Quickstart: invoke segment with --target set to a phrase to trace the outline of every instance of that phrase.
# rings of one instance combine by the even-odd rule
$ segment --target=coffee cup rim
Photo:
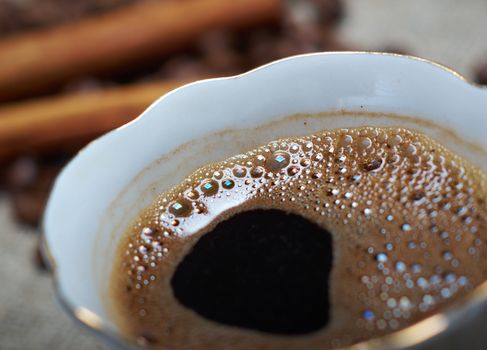
[[[466,295],[463,307],[450,309],[439,312],[407,327],[380,337],[375,338],[342,348],[347,350],[384,349],[397,349],[414,346],[425,342],[443,333],[452,327],[452,323],[470,308],[477,306],[487,301],[487,280]],[[136,123],[156,105],[163,103],[166,98],[172,95],[177,94],[191,86],[217,81],[229,81],[246,78],[260,71],[271,69],[280,64],[305,57],[318,56],[340,56],[344,55],[367,56],[382,56],[395,57],[414,61],[440,69],[452,77],[476,88],[487,92],[487,87],[468,80],[458,72],[449,67],[435,61],[410,55],[370,51],[339,51],[335,52],[319,52],[292,56],[277,60],[240,74],[227,77],[205,79],[186,84],[171,91],[160,97],[135,119],[90,142],[77,153],[68,164],[76,162],[79,155],[109,135],[115,133]],[[59,287],[59,279],[56,259],[50,248],[50,244],[47,235],[49,228],[46,223],[50,204],[57,199],[53,190],[49,198],[41,223],[42,231],[40,239],[41,252],[50,270],[57,299],[62,309],[74,320],[83,327],[93,333],[107,343],[122,349],[132,349],[137,347],[132,341],[115,332],[107,326],[104,320],[94,312],[84,307],[71,305]],[[54,182],[53,189],[63,180],[64,168]]]

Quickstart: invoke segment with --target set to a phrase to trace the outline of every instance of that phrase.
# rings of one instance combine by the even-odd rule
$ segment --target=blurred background
[[[478,84],[487,84],[487,0],[481,0],[281,0],[0,0],[0,349],[105,349],[104,345],[81,329],[63,313],[55,300],[51,279],[38,251],[41,215],[53,180],[65,163],[83,146],[100,135],[133,119],[160,95],[182,84],[203,78],[237,74],[279,58],[302,53],[321,51],[366,50],[411,54],[444,63]]]

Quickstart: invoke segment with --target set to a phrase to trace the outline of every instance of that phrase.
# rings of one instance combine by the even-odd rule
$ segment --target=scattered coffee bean
[[[475,80],[478,84],[487,85],[487,61],[486,63],[480,64],[477,68],[475,74]]]
[[[49,265],[46,261],[44,256],[43,255],[41,246],[39,241],[39,243],[35,248],[33,254],[34,264],[38,269],[40,271],[45,272],[43,271],[48,271],[50,270]]]
[[[411,51],[407,48],[403,47],[399,45],[393,44],[389,44],[391,45],[386,45],[383,47],[378,49],[378,51],[383,52],[398,54],[403,55],[411,55]]]
[[[7,188],[11,191],[13,191],[30,188],[34,187],[36,180],[38,176],[38,162],[34,158],[25,156],[17,159],[11,164],[7,171],[5,183]]]

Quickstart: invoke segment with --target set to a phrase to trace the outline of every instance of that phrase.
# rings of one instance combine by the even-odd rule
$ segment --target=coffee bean
[[[300,47],[298,43],[292,39],[283,37],[283,38],[276,40],[275,44],[274,45],[275,53],[277,58],[283,58],[289,56],[295,55],[301,53]]]
[[[411,51],[407,48],[397,44],[389,44],[391,45],[386,45],[383,47],[378,49],[378,51],[383,52],[398,54],[403,55],[411,55]]]
[[[486,63],[480,64],[477,68],[475,74],[475,80],[478,84],[487,85],[487,61]]]
[[[201,61],[197,59],[193,56],[187,55],[180,55],[172,58],[165,62],[161,68],[158,74],[165,78],[183,79],[188,78],[192,78],[206,74],[208,74],[208,67],[204,65]]]
[[[106,87],[107,83],[95,78],[86,77],[81,79],[69,82],[65,85],[64,90],[67,92],[82,92],[80,93],[99,91]]]
[[[302,23],[287,27],[284,33],[284,37],[288,37],[292,39],[296,47],[299,47],[298,51],[302,52],[311,51],[315,51],[319,49],[319,45],[322,37],[321,28],[319,25],[312,23]]]
[[[17,159],[9,166],[7,171],[5,184],[9,191],[14,191],[34,187],[36,180],[38,176],[38,162],[34,158],[25,156]]]
[[[227,73],[238,71],[241,64],[241,59],[235,49],[236,38],[234,33],[219,30],[215,30],[204,35],[198,42],[196,46],[201,56],[202,63],[207,67],[208,71]]]
[[[220,51],[210,52],[202,58],[202,62],[207,68],[208,72],[215,72],[215,74],[223,74],[235,72],[240,71],[239,67],[241,66],[241,58],[236,52],[232,50],[226,51]]]
[[[260,29],[254,31],[248,35],[248,46],[246,50],[250,67],[253,67],[267,63],[277,58],[275,47],[276,33],[274,33],[268,29]]]
[[[19,221],[26,224],[34,226],[38,225],[42,216],[46,201],[55,178],[65,162],[64,158],[60,156],[49,158],[39,159],[32,157],[25,157],[15,160],[11,165],[7,173],[5,184],[7,192],[11,201],[15,218]]]
[[[316,7],[320,22],[325,24],[326,22],[335,24],[344,17],[345,10],[343,0],[308,0]]]
[[[204,54],[214,51],[226,51],[233,50],[236,40],[236,35],[230,32],[221,30],[213,30],[203,35],[198,41],[196,45],[200,52]]]
[[[43,271],[48,271],[50,270],[49,265],[46,261],[44,255],[43,257],[42,250],[40,243],[40,241],[35,248],[33,254],[33,258],[35,267],[40,271],[45,272]]]
[[[28,225],[35,226],[39,225],[45,206],[46,201],[47,197],[47,193],[39,192],[15,192],[10,195],[10,197],[13,208],[15,219],[20,222]]]

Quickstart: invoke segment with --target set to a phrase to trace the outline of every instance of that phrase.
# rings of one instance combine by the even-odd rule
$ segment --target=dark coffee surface
[[[179,265],[171,281],[176,298],[187,307],[212,320],[226,324],[267,332],[285,334],[301,334],[313,332],[325,326],[329,317],[329,307],[328,284],[332,261],[332,244],[330,234],[314,223],[297,215],[277,210],[255,210],[239,213],[218,224],[215,229],[200,238],[192,250]]]
[[[398,128],[363,127],[320,132],[306,136],[278,140],[250,151],[198,169],[175,187],[161,194],[130,226],[120,244],[112,276],[111,293],[120,327],[141,344],[149,343],[160,349],[193,350],[284,350],[335,349],[397,331],[464,301],[471,291],[487,279],[487,178],[485,173],[433,140],[415,131]]]

